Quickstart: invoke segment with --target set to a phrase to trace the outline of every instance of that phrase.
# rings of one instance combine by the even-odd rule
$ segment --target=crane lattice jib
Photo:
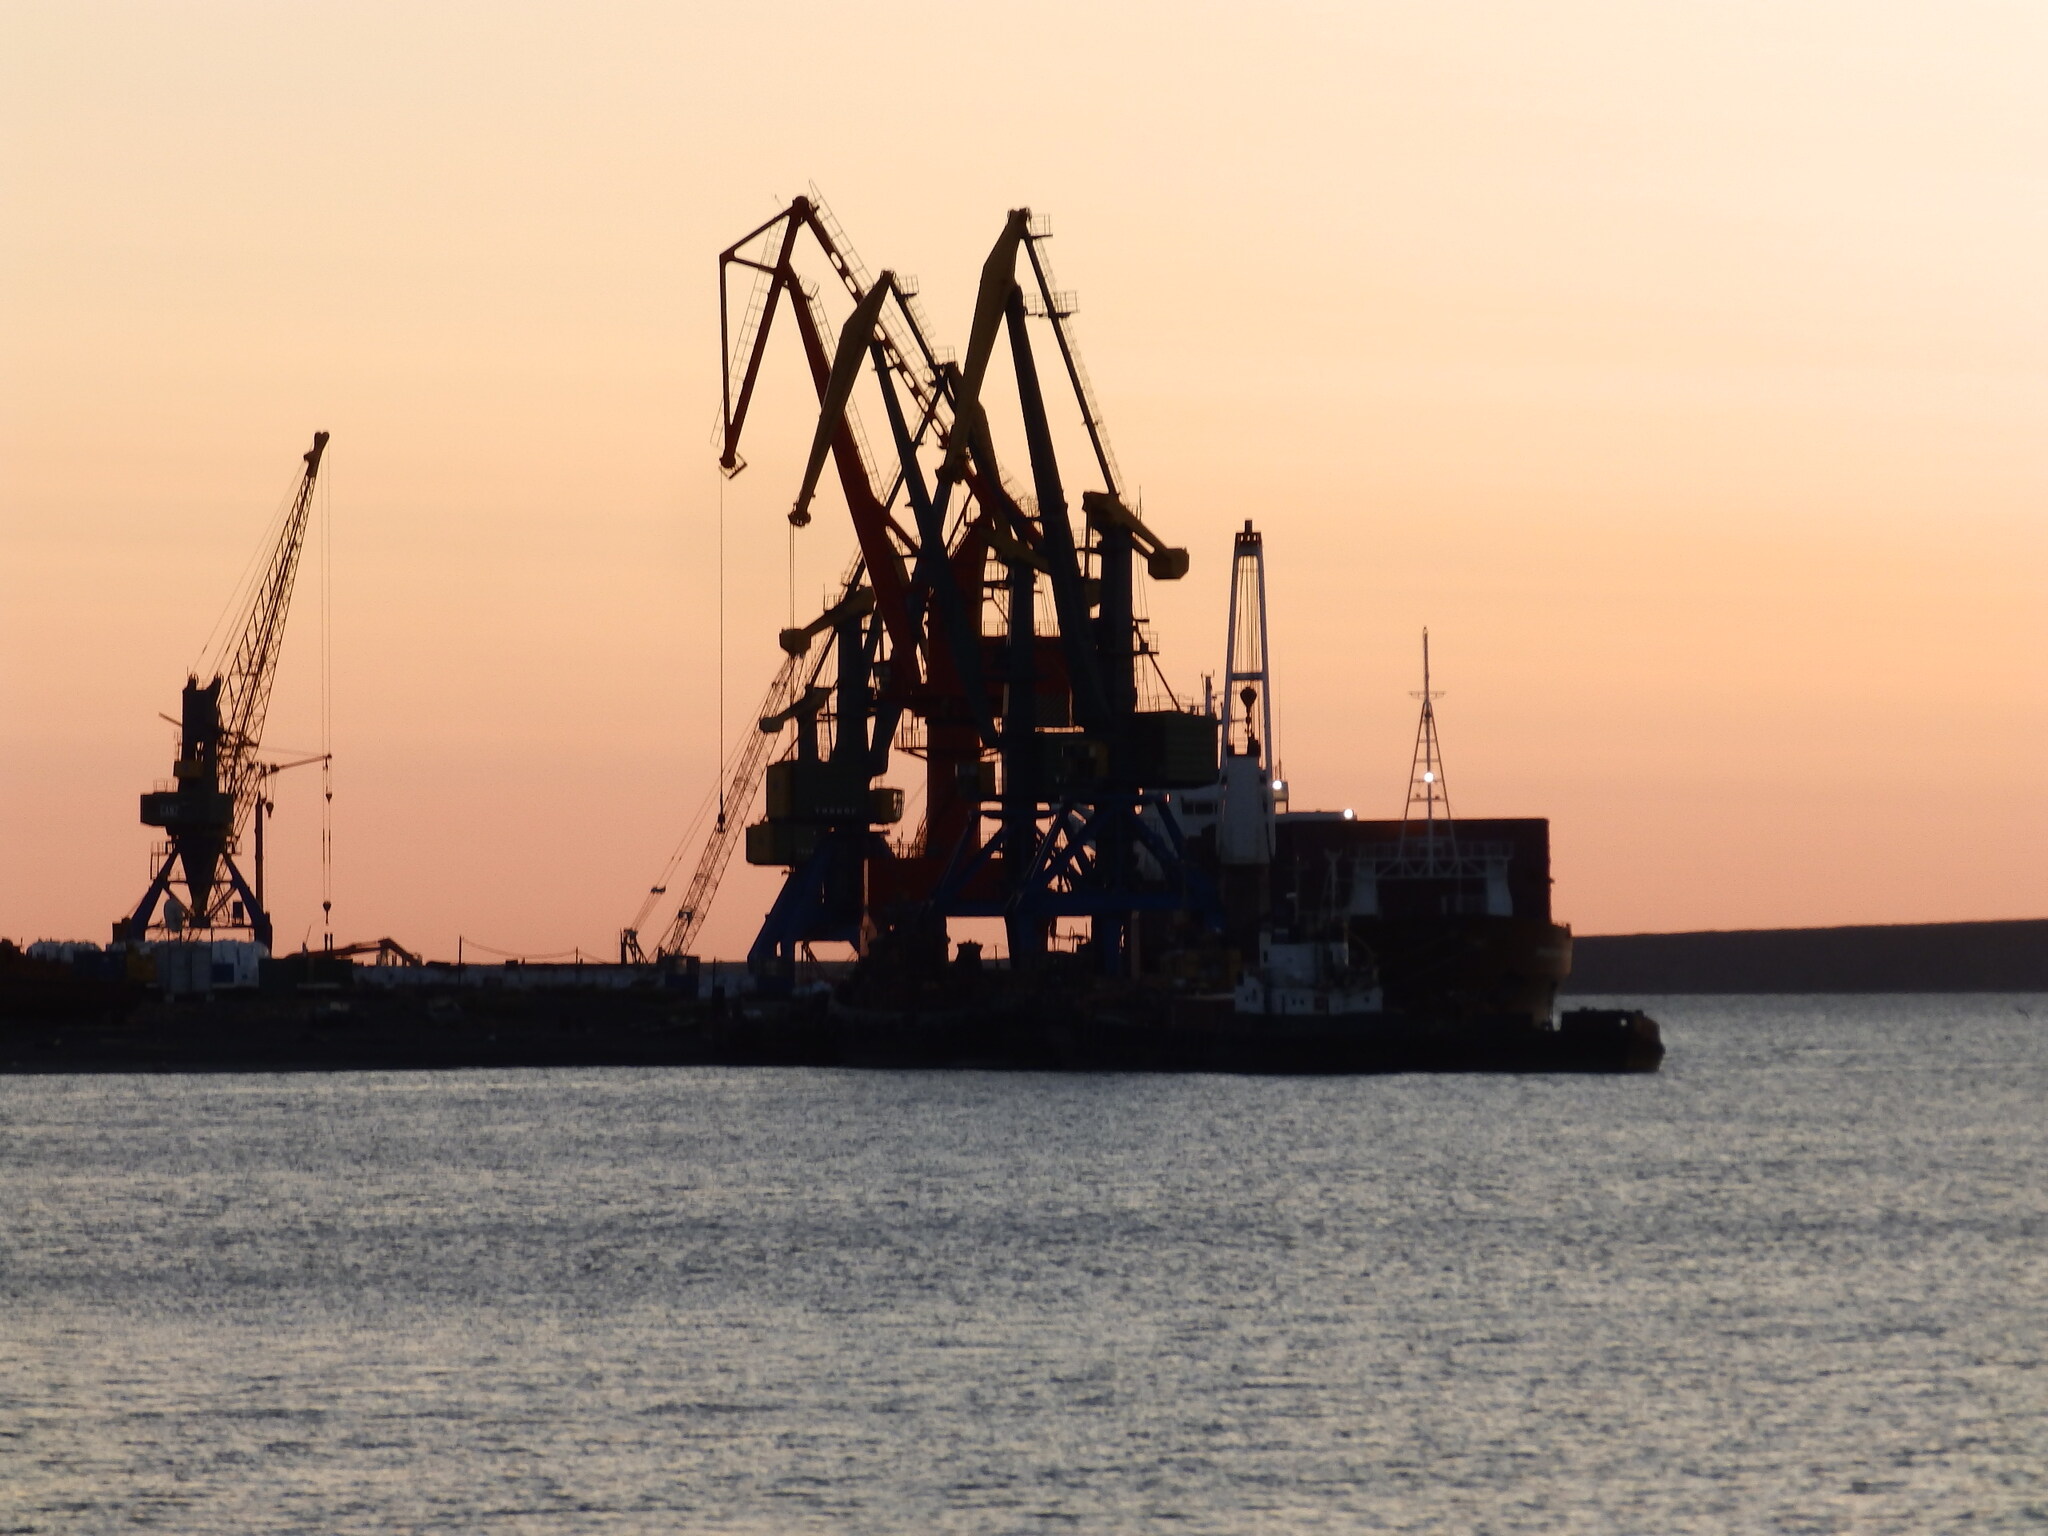
[[[747,813],[762,778],[766,762],[781,736],[749,728],[732,756],[720,819],[714,821],[684,897],[657,953],[657,959],[688,954],[746,826]],[[788,656],[771,684],[756,718],[772,715],[789,697],[804,657]]]
[[[738,449],[757,382],[776,303],[785,286],[801,292],[792,264],[799,235],[807,229],[855,304],[867,298],[872,279],[815,190],[743,236],[720,254],[720,294],[723,394],[721,463],[727,475],[736,475],[744,465]],[[883,311],[878,328],[888,366],[914,400],[920,417],[930,419],[943,439],[950,427],[939,350],[932,345],[913,282],[898,278],[892,306]],[[756,277],[736,331],[731,325],[729,269],[734,266],[749,268]],[[776,231],[766,260],[743,254]],[[880,498],[885,507],[893,502],[901,476]]]
[[[1102,413],[1086,369],[1080,357],[1069,323],[1072,313],[1071,295],[1063,294],[1056,288],[1048,256],[1040,248],[1050,236],[1049,227],[1041,224],[1028,232],[1023,248],[1028,257],[1039,292],[1045,318],[1049,320],[1108,494],[1121,500],[1123,493],[1120,471],[1104,427]]]
[[[222,683],[222,789],[234,799],[236,834],[244,829],[258,794],[261,775],[255,759],[276,674],[284,631],[319,467],[329,433],[316,432],[311,449],[304,456],[305,469],[262,578],[252,595],[230,663],[219,676]]]
[[[656,952],[656,958],[686,955],[707,914],[745,828],[746,816],[763,779],[767,759],[782,739],[782,731],[770,733],[749,729],[721,769],[724,794],[682,902]],[[808,651],[786,656],[755,712],[756,721],[777,715],[815,679],[822,666],[824,651],[812,657]],[[635,937],[668,887],[670,873],[678,866],[695,833],[695,819],[626,934]],[[857,556],[842,579],[842,590],[851,592],[864,575],[864,565]],[[808,676],[799,676],[808,664]]]

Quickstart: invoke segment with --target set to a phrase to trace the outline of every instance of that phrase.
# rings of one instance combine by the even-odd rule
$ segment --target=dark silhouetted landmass
[[[2048,919],[1960,923],[1696,932],[1576,937],[1572,969],[1563,991],[1580,995],[1719,993],[1962,992],[2048,991]]]

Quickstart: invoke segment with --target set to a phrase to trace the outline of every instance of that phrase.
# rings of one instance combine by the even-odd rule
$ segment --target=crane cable
[[[713,467],[718,483],[718,588],[717,603],[718,625],[717,734],[719,763],[717,829],[723,831],[727,817],[725,776],[726,676],[726,626],[725,497],[726,477],[721,468]]]
[[[322,884],[323,948],[333,949],[332,911],[333,873],[332,676],[332,473],[322,482],[321,527],[321,732],[320,749],[322,756]]]

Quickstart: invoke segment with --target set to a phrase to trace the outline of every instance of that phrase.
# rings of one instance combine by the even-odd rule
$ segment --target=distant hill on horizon
[[[1998,921],[1575,936],[1572,972],[1562,990],[1573,995],[1657,993],[2048,992],[2048,919]]]

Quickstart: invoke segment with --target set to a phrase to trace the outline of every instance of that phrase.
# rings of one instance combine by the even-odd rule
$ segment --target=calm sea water
[[[1663,1532],[2029,1530],[2048,1526],[2048,998],[1682,1000],[1657,1003],[1672,1055],[1652,1079],[1072,1077],[712,1070],[0,1080],[0,1529],[37,1532],[1334,1530]]]

